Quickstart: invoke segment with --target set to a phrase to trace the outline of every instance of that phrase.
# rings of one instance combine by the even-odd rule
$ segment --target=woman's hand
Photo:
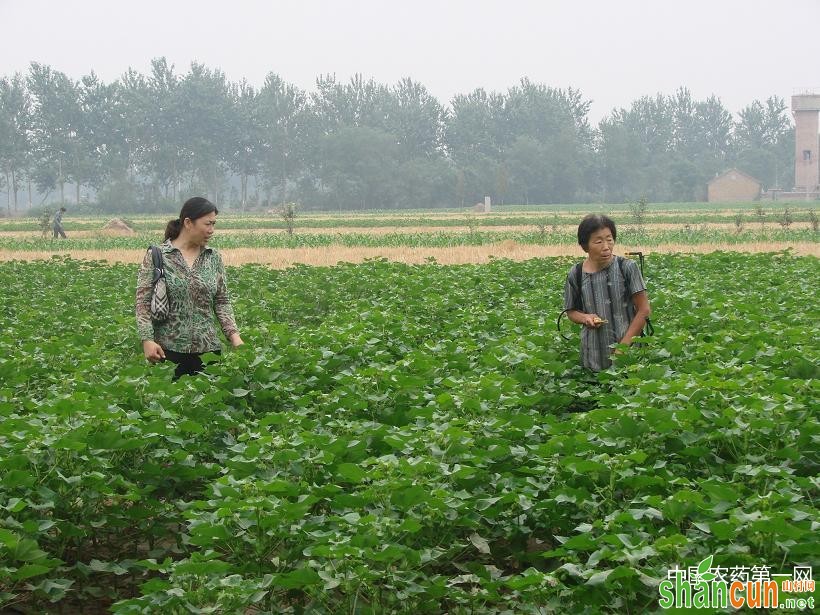
[[[160,362],[166,358],[164,351],[160,345],[151,340],[143,340],[143,350],[146,359],[152,363]]]
[[[581,325],[594,329],[600,328],[604,324],[608,321],[601,318],[596,314],[584,314],[581,318]]]
[[[244,343],[239,334],[240,333],[235,333],[230,336],[229,341],[234,348],[235,348],[244,344]]]

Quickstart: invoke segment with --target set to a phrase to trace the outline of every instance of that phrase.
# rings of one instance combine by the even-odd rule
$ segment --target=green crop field
[[[146,366],[136,336],[132,306],[137,267],[67,259],[0,262],[0,611],[29,613],[658,613],[658,584],[673,567],[695,566],[711,556],[719,568],[767,566],[777,573],[817,563],[820,317],[816,301],[819,260],[786,252],[752,255],[715,252],[707,255],[651,255],[646,264],[656,335],[618,355],[614,367],[594,377],[578,369],[577,333],[567,342],[554,330],[565,274],[575,259],[495,260],[485,265],[409,265],[378,260],[329,268],[300,266],[278,271],[250,264],[228,270],[244,347],[226,353],[201,376],[171,383],[171,366]]]
[[[293,223],[295,228],[328,229],[351,227],[423,227],[427,226],[460,227],[474,225],[482,227],[509,226],[530,227],[540,225],[562,224],[575,225],[586,213],[604,213],[613,217],[618,223],[627,224],[634,222],[634,212],[626,205],[574,204],[575,205],[508,206],[496,207],[489,213],[476,213],[467,209],[415,210],[390,210],[359,212],[314,212],[297,210]],[[647,204],[641,220],[645,224],[671,223],[692,225],[710,223],[734,224],[739,218],[744,225],[768,224],[776,226],[784,220],[784,214],[794,222],[808,222],[816,218],[817,203],[809,201],[793,203],[735,203],[729,204],[699,203],[669,203]],[[219,228],[252,230],[285,229],[289,225],[275,210],[268,213],[243,213],[230,210],[219,215]],[[132,214],[124,219],[138,232],[161,232],[167,221],[174,214]],[[112,216],[80,216],[66,216],[66,226],[71,229],[92,231],[101,229]],[[39,218],[30,217],[0,218],[0,231],[40,231]]]
[[[360,247],[448,247],[488,245],[510,240],[523,244],[546,245],[575,245],[577,241],[574,230],[557,232],[525,230],[490,232],[401,232],[378,234],[358,233],[264,234],[260,233],[232,234],[228,231],[218,234],[210,244],[221,249],[240,248],[315,248],[335,246]],[[707,244],[740,245],[751,242],[818,242],[818,234],[810,229],[793,230],[771,229],[762,235],[753,230],[740,233],[708,229],[680,230],[647,231],[627,230],[619,234],[619,242],[651,247],[669,243],[690,245]],[[46,250],[139,250],[162,240],[161,233],[144,233],[126,237],[95,237],[71,238],[55,242],[38,238],[0,238],[0,250],[15,252]]]

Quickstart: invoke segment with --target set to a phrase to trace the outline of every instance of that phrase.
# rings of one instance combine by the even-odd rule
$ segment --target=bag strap
[[[164,262],[161,249],[155,245],[149,246],[149,251],[151,252],[154,269],[152,284],[156,284],[158,280],[164,277]]]
[[[583,277],[582,266],[583,262],[579,262],[574,266],[575,271],[576,287],[573,302],[574,310],[583,311],[583,300],[582,289]]]
[[[650,319],[647,317],[644,328],[640,331],[639,337],[654,336],[654,327]],[[622,276],[628,293],[631,286],[631,274],[628,273],[628,269],[625,271],[621,268]],[[631,254],[638,254],[640,261],[640,267],[642,278],[643,276],[643,255],[640,251],[636,253],[628,253]],[[618,258],[624,258],[623,256]]]
[[[559,334],[567,340],[571,340],[571,337],[564,334],[561,330],[561,320],[566,314],[568,312],[572,310],[579,311],[583,311],[582,280],[582,265],[583,261],[575,264],[569,275],[575,277],[575,288],[573,288],[573,306],[569,309],[563,310],[559,315],[556,323]]]

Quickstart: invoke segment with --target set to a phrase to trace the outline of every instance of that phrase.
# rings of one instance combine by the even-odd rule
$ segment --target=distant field
[[[738,204],[730,208],[700,203],[649,205],[640,216],[627,205],[504,206],[485,214],[463,209],[456,210],[330,213],[298,213],[288,233],[288,222],[276,213],[246,215],[230,212],[220,214],[213,245],[225,252],[228,263],[255,262],[283,266],[295,263],[322,264],[381,257],[416,262],[432,257],[441,262],[484,262],[493,256],[520,260],[533,257],[580,254],[575,235],[578,222],[585,213],[602,210],[614,218],[619,228],[618,240],[622,249],[638,249],[649,252],[705,252],[727,250],[751,252],[793,250],[796,254],[820,256],[816,214],[813,203],[767,204]],[[148,245],[161,241],[163,229],[170,215],[128,216],[121,218],[133,228],[133,233],[105,229],[111,217],[65,217],[68,240],[52,241],[49,231],[44,236],[35,218],[0,218],[0,260],[41,259],[60,254],[81,258],[125,262],[138,261]]]
[[[575,205],[510,206],[494,207],[491,213],[477,213],[468,208],[462,209],[416,210],[352,212],[298,212],[294,222],[296,228],[308,228],[452,226],[456,227],[471,223],[482,227],[523,226],[541,224],[574,224],[587,213],[605,213],[611,216],[620,224],[630,224],[634,220],[628,205]],[[787,207],[794,222],[809,222],[812,211],[816,212],[820,203],[803,203],[772,204],[744,203],[729,207],[700,203],[669,203],[647,206],[643,223],[675,223],[680,224],[721,223],[734,224],[739,213],[746,224],[761,222],[775,224],[781,219]],[[287,224],[277,213],[257,213],[245,214],[229,211],[220,214],[218,227],[228,229],[285,229]],[[172,215],[125,215],[118,216],[128,221],[138,231],[161,230]],[[98,230],[113,216],[73,217],[69,214],[65,220],[68,228],[76,230]],[[0,231],[39,231],[36,218],[22,216],[11,218],[0,218]],[[759,216],[755,209],[762,206],[763,218]]]

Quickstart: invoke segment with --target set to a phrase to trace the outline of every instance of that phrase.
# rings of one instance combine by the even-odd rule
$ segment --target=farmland
[[[441,263],[487,262],[492,256],[520,260],[536,257],[581,254],[574,235],[579,218],[588,210],[608,211],[619,224],[619,242],[624,249],[666,253],[735,250],[750,252],[771,252],[789,249],[800,255],[820,255],[817,214],[812,203],[768,204],[739,204],[732,210],[689,204],[648,205],[640,215],[626,206],[562,206],[538,207],[512,206],[482,215],[468,210],[418,211],[402,212],[300,213],[290,223],[275,212],[264,214],[221,213],[212,245],[222,250],[229,265],[253,262],[282,268],[296,263],[327,265],[381,257],[418,264],[431,256]],[[53,242],[48,231],[45,237],[35,218],[0,220],[0,260],[38,260],[58,254],[111,262],[138,263],[147,245],[160,241],[167,216],[152,215],[127,218],[133,232],[126,233],[105,229],[108,217],[67,218],[68,240]]]
[[[566,271],[578,259],[570,219],[540,231],[529,218],[503,240],[572,254],[514,261],[499,251],[479,264],[402,263],[379,258],[327,267],[296,265],[280,269],[252,263],[229,267],[229,282],[245,346],[226,353],[200,377],[171,382],[170,366],[148,367],[140,354],[133,319],[134,259],[81,260],[63,255],[30,262],[21,260],[42,238],[1,235],[37,230],[0,222],[0,285],[4,289],[0,326],[0,610],[79,613],[89,606],[113,613],[438,613],[659,612],[657,585],[670,568],[692,566],[713,555],[716,567],[769,566],[777,573],[816,563],[820,314],[816,303],[817,241],[805,209],[791,228],[750,218],[742,231],[702,228],[732,213],[681,212],[680,229],[651,229],[676,212],[651,212],[644,229],[620,227],[625,245],[648,246],[647,275],[657,335],[616,355],[613,368],[595,377],[578,369],[577,330],[567,342],[554,330]],[[140,255],[161,229],[162,218],[134,220],[139,236],[75,238],[61,243],[61,248]],[[305,248],[333,250],[347,235],[329,233],[233,233],[224,229],[218,244],[230,250],[296,249],[270,242],[330,236],[334,241]],[[385,234],[352,233],[385,249],[413,245],[421,252],[476,247],[492,233],[483,227],[432,233],[458,243],[451,246],[414,238],[431,234],[414,229],[402,245],[386,244]],[[790,250],[763,253],[715,251],[708,238],[741,249],[756,242],[803,245],[807,257]],[[663,253],[664,233],[680,233],[679,244],[713,249],[706,254]],[[100,219],[76,220],[75,231],[100,229]],[[249,229],[248,220],[225,216],[220,226]],[[425,226],[425,218],[414,215],[412,227]]]

